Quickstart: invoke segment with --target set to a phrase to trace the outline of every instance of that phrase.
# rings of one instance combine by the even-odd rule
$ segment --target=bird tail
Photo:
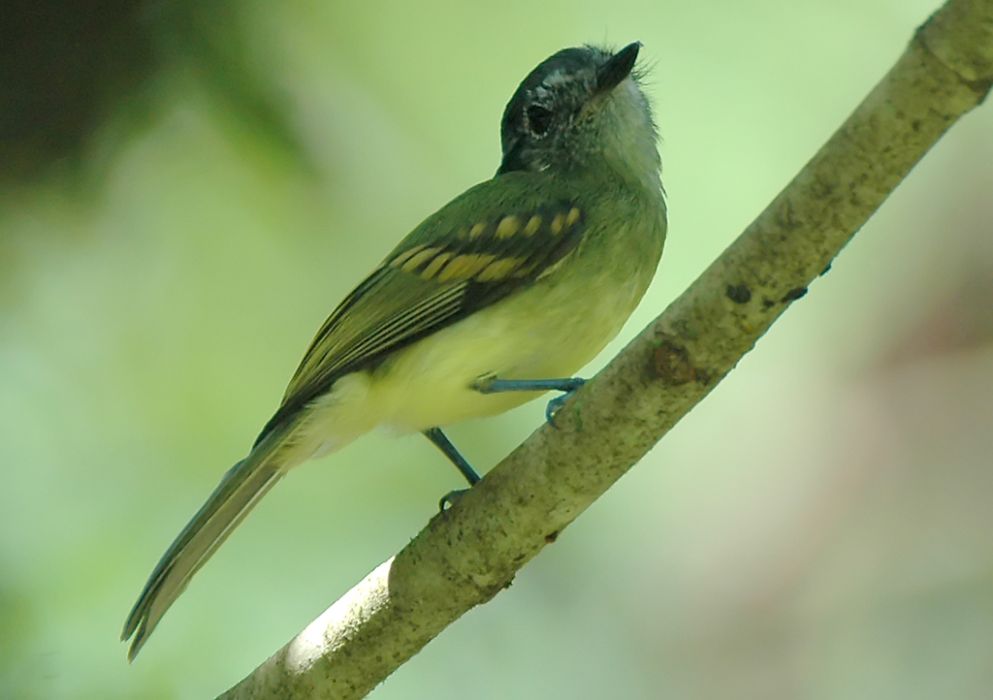
[[[133,639],[128,655],[129,661],[133,660],[164,614],[183,591],[190,580],[254,506],[278,481],[284,472],[279,454],[279,440],[274,434],[256,446],[248,456],[234,465],[225,475],[208,499],[173,542],[155,567],[125,623],[122,634],[122,641]]]

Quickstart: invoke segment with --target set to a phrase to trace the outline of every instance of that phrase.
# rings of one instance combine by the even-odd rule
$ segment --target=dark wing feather
[[[387,259],[340,304],[317,333],[287,389],[282,404],[260,434],[259,442],[272,430],[329,389],[338,377],[373,364],[385,354],[403,347],[513,293],[543,275],[577,246],[584,229],[584,213],[573,198],[558,198],[551,204],[510,208],[484,207],[491,211],[473,212],[471,194],[490,183],[482,184],[427,220],[400,244]],[[454,227],[447,223],[454,221],[470,224]]]

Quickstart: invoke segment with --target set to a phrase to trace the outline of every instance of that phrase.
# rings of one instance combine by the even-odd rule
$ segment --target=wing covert
[[[260,434],[257,443],[272,429],[329,389],[336,378],[375,362],[386,353],[403,347],[515,292],[548,272],[578,245],[584,229],[584,210],[572,199],[557,199],[553,204],[504,210],[482,216],[461,215],[448,210],[461,202],[457,200],[417,227],[335,310],[319,330],[287,388],[281,406]],[[471,223],[456,227],[447,224],[452,220]]]

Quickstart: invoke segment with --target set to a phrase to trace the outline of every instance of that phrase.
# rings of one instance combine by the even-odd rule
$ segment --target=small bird
[[[467,190],[416,227],[337,307],[316,334],[277,408],[245,458],[233,466],[156,565],[124,625],[122,640],[133,639],[128,657],[133,660],[161,619],[192,578],[252,508],[293,466],[339,449],[377,426],[424,434],[458,467],[471,486],[480,478],[439,428],[462,420],[499,414],[551,390],[572,392],[583,382],[571,376],[595,357],[620,330],[651,282],[661,256],[667,226],[656,127],[635,66],[641,43],[633,43],[616,52],[592,46],[562,49],[538,65],[520,84],[504,111],[501,127],[502,161],[494,177]]]

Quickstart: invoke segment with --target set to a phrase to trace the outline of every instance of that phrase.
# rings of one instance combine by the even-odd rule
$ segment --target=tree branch
[[[993,0],[951,0],[917,32],[901,58],[850,117],[773,202],[721,256],[557,415],[558,430],[543,425],[446,513],[437,515],[403,551],[379,567],[222,698],[361,698],[466,611],[492,598],[510,583],[516,572],[620,477],[717,385],[791,303],[799,298],[917,162],[957,119],[982,101],[993,83]]]

